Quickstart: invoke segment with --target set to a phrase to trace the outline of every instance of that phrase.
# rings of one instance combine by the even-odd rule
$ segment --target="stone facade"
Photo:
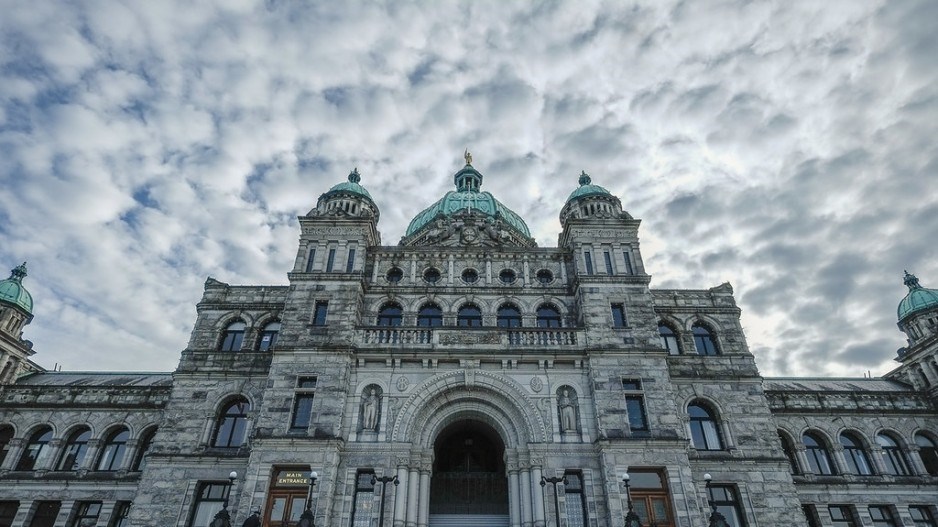
[[[500,203],[464,193],[478,192],[482,176],[468,163],[456,176],[458,192],[433,206],[446,213],[422,220],[398,247],[381,245],[376,204],[360,185],[357,172],[325,194],[300,223],[298,253],[287,286],[234,286],[208,278],[189,342],[173,374],[32,372],[0,387],[0,525],[166,525],[204,527],[226,500],[237,526],[257,506],[266,526],[295,525],[308,504],[318,526],[376,526],[380,516],[395,527],[480,525],[522,527],[558,525],[601,527],[621,525],[631,503],[647,526],[706,526],[713,503],[735,526],[834,525],[831,506],[844,506],[858,525],[874,525],[871,514],[890,514],[896,525],[922,525],[913,514],[938,516],[938,470],[921,438],[938,441],[936,339],[916,317],[903,323],[919,328],[898,369],[882,379],[762,379],[747,345],[730,284],[699,290],[651,290],[640,250],[637,221],[621,208],[620,201],[584,176],[562,211],[558,248],[538,248],[517,222],[501,223],[498,210],[459,209],[460,203]],[[869,463],[869,474],[857,473],[840,438],[845,433],[857,439]],[[89,439],[78,465],[62,461],[76,446],[83,426]],[[831,466],[817,467],[818,451],[803,439],[818,438]],[[115,438],[125,440],[120,460],[113,461]],[[883,433],[896,441],[897,450],[878,441]],[[397,482],[373,483],[370,475],[397,478]],[[888,462],[897,456],[907,464],[899,470]],[[318,475],[310,494],[309,471]],[[632,475],[627,493],[622,474]],[[558,485],[541,479],[564,477]]]

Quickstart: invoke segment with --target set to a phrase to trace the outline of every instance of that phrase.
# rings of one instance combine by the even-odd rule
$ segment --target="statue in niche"
[[[574,432],[577,430],[576,419],[576,404],[573,398],[571,397],[568,389],[564,388],[558,400],[558,404],[560,421],[560,428],[562,432]]]
[[[362,406],[362,417],[363,429],[373,431],[376,429],[379,419],[379,397],[375,388],[371,388],[367,395],[363,395]]]

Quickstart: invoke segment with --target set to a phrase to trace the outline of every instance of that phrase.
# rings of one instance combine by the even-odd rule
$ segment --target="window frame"
[[[353,498],[351,508],[350,527],[370,527],[372,524],[375,504],[374,503],[375,487],[376,483],[375,479],[376,475],[374,469],[358,469],[355,474]],[[363,518],[356,518],[357,514],[367,513],[371,513]],[[360,504],[362,507],[363,511],[358,511]],[[364,510],[366,508],[370,510]]]
[[[328,301],[324,300],[317,300],[314,304],[312,323],[313,326],[322,327],[327,326],[328,308]]]
[[[0,501],[0,526],[7,527],[12,526],[22,501],[17,500],[9,500],[5,499]]]
[[[199,481],[196,492],[192,501],[191,515],[187,524],[188,527],[203,527],[211,524],[212,518],[222,509],[231,489],[231,483],[227,481]],[[220,496],[216,495],[220,492]]]
[[[747,524],[745,511],[740,494],[736,485],[716,483],[712,483],[709,487],[708,492],[708,497],[711,503],[711,508],[722,514],[730,527],[746,527]],[[723,493],[723,497],[719,500],[713,493],[714,489]]]
[[[623,251],[623,254],[626,274],[630,275],[634,275],[634,272],[630,252],[628,251]]]
[[[557,307],[549,303],[544,303],[536,308],[536,327],[544,329],[554,329],[563,327],[562,320],[563,315]],[[550,312],[550,315],[546,315],[545,312]]]
[[[594,275],[594,270],[592,258],[592,250],[584,249],[583,255],[584,253],[585,270],[587,275]]]
[[[837,475],[836,468],[833,462],[829,446],[825,439],[815,432],[807,431],[802,436],[802,443],[805,448],[805,453],[808,460],[808,467],[814,475],[829,476]],[[826,466],[826,471],[822,469],[820,462],[822,456]],[[809,439],[816,444],[810,446],[805,440]]]
[[[848,470],[855,475],[865,476],[874,475],[872,465],[862,440],[854,433],[850,431],[843,431],[839,437],[839,443],[843,447],[844,455]],[[858,462],[859,459],[865,466],[865,472]],[[845,439],[852,444],[848,444],[844,442]]]
[[[41,468],[51,451],[50,444],[54,437],[54,433],[51,426],[45,425],[37,428],[30,436],[20,455],[14,468],[15,471],[33,471],[37,470],[37,464]]]
[[[115,428],[108,433],[105,440],[100,449],[97,461],[95,464],[95,470],[101,472],[114,472],[120,470],[127,453],[130,436],[130,430],[124,426]],[[123,439],[117,439],[123,435]]]
[[[288,432],[293,434],[307,432],[311,423],[312,413],[312,406],[315,399],[315,394],[318,383],[318,376],[307,375],[298,377],[296,383],[293,402],[288,427]],[[305,404],[306,408],[302,411],[306,413],[305,419],[306,421],[305,425],[299,424],[301,415],[300,410]]]
[[[721,354],[719,346],[717,345],[715,332],[707,325],[701,322],[697,322],[692,327],[692,333],[694,338],[695,348],[698,355],[703,356],[716,356]],[[698,332],[699,329],[702,333]]]
[[[476,304],[470,303],[466,303],[459,307],[456,319],[457,327],[483,327],[483,316],[482,311]]]
[[[142,471],[146,464],[145,457],[151,446],[158,429],[157,426],[143,430],[145,431],[140,435],[129,470],[132,472],[138,472]]]
[[[868,505],[868,513],[872,521],[874,527],[897,527],[896,515],[893,512],[891,507],[887,505]]]
[[[511,303],[504,303],[497,308],[496,315],[496,326],[502,328],[509,328],[507,329],[522,327],[523,321],[521,310],[515,305]],[[513,313],[508,313],[509,310]]]
[[[914,435],[913,439],[918,449],[921,460],[927,474],[934,476],[938,476],[938,443],[931,437],[921,431],[917,431]]]
[[[351,246],[348,250],[346,268],[345,273],[349,273],[353,272],[354,268],[356,252],[356,248]]]
[[[220,408],[216,417],[212,440],[210,444],[211,448],[233,450],[243,447],[247,441],[247,432],[248,422],[252,405],[246,397],[241,396],[229,400]],[[227,437],[221,445],[219,442],[224,433]],[[236,409],[239,413],[231,413],[231,409]],[[242,436],[236,439],[237,435]],[[238,440],[238,444],[233,444]]]
[[[437,303],[429,302],[422,305],[418,311],[416,321],[418,327],[439,327],[443,326],[443,310]]]
[[[563,476],[563,486],[564,512],[565,524],[569,527],[587,527],[590,525],[585,487],[585,480],[582,470],[565,470]],[[577,514],[573,511],[578,511],[582,522],[573,523],[577,518],[571,518],[572,515]],[[579,485],[571,485],[572,478],[576,478],[579,482]]]
[[[55,465],[55,471],[75,471],[80,469],[89,451],[89,443],[92,437],[92,432],[90,428],[86,426],[82,426],[77,428],[70,433]],[[67,469],[64,464],[68,461],[70,455],[72,459]],[[80,436],[88,436],[83,439]]]
[[[936,521],[931,509],[928,505],[922,505],[912,504],[908,507],[910,516],[913,521],[914,527],[936,527]]]
[[[92,525],[96,524],[100,515],[102,507],[102,501],[77,501],[75,511],[69,523],[69,527],[80,527],[84,524],[85,520],[91,520]]]
[[[132,502],[130,501],[117,501],[114,507],[109,520],[108,527],[130,527],[129,515]]]
[[[329,273],[333,272],[334,268],[336,252],[336,248],[333,247],[328,249],[328,253],[326,267],[325,272]]]
[[[281,321],[277,320],[276,321],[272,321],[266,324],[259,336],[257,350],[263,352],[269,351],[275,348],[278,336],[282,326]],[[268,329],[276,325],[276,330]]]
[[[376,326],[383,327],[400,327],[403,322],[403,308],[400,304],[393,302],[384,303],[379,309],[376,319]]]
[[[718,413],[707,403],[700,400],[693,400],[687,406],[687,413],[689,420],[691,443],[695,450],[702,451],[721,451],[727,449],[726,442],[723,436],[723,432],[721,428],[721,423]],[[692,408],[700,409],[705,415],[693,415]],[[712,428],[708,431],[714,436],[710,439],[706,425],[709,423]],[[711,439],[715,440],[715,445],[711,445]],[[702,441],[702,446],[697,444]]]
[[[247,328],[247,324],[242,320],[238,319],[233,321],[226,325],[225,330],[223,331],[221,340],[218,349],[223,352],[237,352],[242,350],[244,343],[245,336]],[[239,329],[232,329],[239,326]]]
[[[798,465],[796,452],[794,446],[794,441],[792,441],[788,435],[781,430],[777,431],[783,452],[789,462],[790,468],[792,475],[801,475],[801,470],[799,465]]]
[[[681,355],[682,351],[678,334],[669,324],[662,322],[658,322],[658,331],[660,342],[663,348],[672,356]],[[671,333],[668,335],[662,335],[661,331],[663,327]],[[673,349],[667,344],[672,341],[674,345]]]
[[[315,246],[309,249],[307,255],[307,259],[305,269],[305,273],[309,273],[313,272],[314,268],[316,250]]]
[[[611,313],[613,321],[612,328],[628,328],[627,322],[624,303],[619,302],[617,303],[611,303]]]
[[[29,527],[43,527],[47,526],[52,527],[61,511],[61,506],[62,502],[59,500],[41,500],[34,502],[36,503],[32,518],[30,520]]]
[[[644,393],[641,379],[623,378],[621,382],[626,404],[627,419],[629,426],[630,435],[634,437],[648,437],[650,434],[650,428],[644,398]],[[640,422],[639,426],[636,426],[633,410],[637,410]]]
[[[614,271],[611,253],[608,251],[603,251],[604,262],[606,270],[606,275],[612,276],[615,274]]]
[[[884,465],[888,474],[896,476],[906,476],[911,475],[911,471],[909,463],[900,443],[894,436],[886,432],[879,432],[876,436],[876,440],[882,450],[882,454]],[[883,440],[888,441],[889,445],[884,444]]]

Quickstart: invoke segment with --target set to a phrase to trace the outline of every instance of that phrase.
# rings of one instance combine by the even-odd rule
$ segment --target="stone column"
[[[0,470],[12,470],[15,465],[21,457],[26,444],[26,440],[22,438],[12,438],[9,443],[9,449],[6,457],[0,466]]]
[[[407,505],[407,512],[406,527],[417,527],[419,488],[419,470],[413,466],[409,469],[408,480]]]
[[[521,488],[521,493],[522,527],[533,527],[532,514],[532,505],[531,498],[532,494],[531,483],[531,475],[529,469],[525,469],[520,472]]]
[[[540,486],[542,472],[540,466],[536,466],[532,468],[531,476],[532,500],[534,512],[534,523],[535,527],[545,527],[544,493],[544,487]]]
[[[910,443],[908,446],[908,454],[907,458],[911,474],[916,475],[929,475],[920,454],[920,447],[914,443]]]
[[[85,458],[82,463],[82,466],[78,468],[92,471],[96,469],[95,463],[97,462],[102,445],[105,442],[101,439],[95,438],[88,441],[87,448],[87,452]]]
[[[407,489],[408,489],[408,472],[406,466],[406,459],[398,459],[397,476],[400,483],[396,487],[395,501],[393,519],[393,527],[404,527],[406,519]]]
[[[418,512],[418,519],[417,521],[418,527],[427,527],[428,523],[430,492],[430,481],[432,465],[425,465],[421,467],[420,476],[420,490]]]
[[[518,469],[516,465],[508,465],[509,491],[510,521],[510,527],[521,527],[520,485],[519,478]]]

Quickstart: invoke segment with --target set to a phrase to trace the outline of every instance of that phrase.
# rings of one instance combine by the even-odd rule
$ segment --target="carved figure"
[[[376,428],[378,421],[378,411],[379,399],[374,388],[372,388],[369,394],[363,397],[362,405],[363,425],[363,429],[368,430],[373,430]]]
[[[560,427],[562,432],[576,431],[576,407],[574,401],[569,395],[569,391],[564,389],[558,401],[560,420]]]

